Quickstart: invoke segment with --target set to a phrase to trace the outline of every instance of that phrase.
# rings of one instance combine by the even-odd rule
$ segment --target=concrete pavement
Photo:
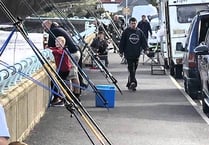
[[[125,87],[127,79],[127,66],[123,64],[120,64],[120,59],[118,54],[110,53],[109,56],[110,64],[108,69],[118,81],[118,84],[123,92],[122,96],[116,89],[115,102],[115,107],[110,109],[95,107],[95,95],[89,86],[87,90],[82,93],[81,99],[83,105],[96,122],[113,145],[209,145],[209,126],[207,123],[195,109],[173,82],[168,75],[151,75],[150,65],[149,62],[143,65],[141,59],[137,72],[138,87],[136,92],[128,91],[126,87]],[[25,141],[30,145],[92,145],[92,144],[80,126],[75,117],[70,117],[70,114],[65,107],[50,107],[44,116],[32,131]],[[99,70],[85,69],[85,71],[96,85],[101,84],[108,84],[107,81]],[[95,142],[96,145],[100,145],[97,139],[90,133],[92,138]]]

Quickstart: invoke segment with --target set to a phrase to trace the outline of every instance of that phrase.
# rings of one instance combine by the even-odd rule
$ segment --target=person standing
[[[119,46],[119,52],[122,58],[123,54],[126,60],[127,60],[128,68],[129,73],[128,80],[126,87],[131,90],[136,91],[137,83],[137,81],[135,77],[137,66],[138,68],[138,63],[139,59],[142,49],[146,52],[148,46],[147,44],[147,40],[145,37],[144,33],[138,28],[137,27],[137,22],[136,18],[132,17],[129,20],[129,27],[128,27],[123,31]]]
[[[147,40],[149,35],[148,33],[150,33],[151,37],[152,35],[152,30],[150,24],[147,20],[145,15],[142,15],[142,20],[140,21],[139,22],[137,26],[139,28],[142,30],[146,38]]]
[[[10,137],[9,131],[6,120],[4,109],[2,105],[0,103],[0,145],[8,145],[9,141],[8,140]]]
[[[57,71],[59,75],[62,79],[63,80],[67,82],[67,84],[69,87],[70,89],[69,81],[76,78],[78,77],[75,75],[72,76],[71,74],[74,74],[74,72],[72,73],[73,70],[72,69],[71,70],[72,66],[67,54],[66,54],[64,50],[65,46],[65,41],[66,41],[64,37],[62,36],[58,36],[55,41],[55,43],[56,47],[52,47],[48,48],[51,49],[54,57]],[[54,94],[54,101],[50,104],[53,106],[63,106],[64,104],[64,102],[61,97],[56,94]],[[58,93],[57,89],[55,86],[54,90]]]
[[[50,21],[51,20],[46,20],[42,22],[42,26],[44,29],[49,35],[48,42],[48,46],[46,45],[48,47],[55,47],[55,41],[56,37],[61,36],[63,36],[65,38],[66,42],[66,46],[68,49],[70,53],[74,59],[76,63],[78,64],[81,56],[81,54],[78,47],[74,42],[72,37],[65,29],[60,26],[59,25],[58,23]],[[77,78],[76,79],[72,79],[73,87],[73,91],[74,95],[78,98],[80,97],[80,83],[78,75],[78,70],[77,65],[76,66],[73,62],[72,67],[73,72],[77,74]]]

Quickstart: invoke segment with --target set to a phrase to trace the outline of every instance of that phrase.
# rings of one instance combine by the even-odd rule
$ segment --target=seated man
[[[0,103],[0,145],[8,145],[9,141],[8,140],[10,136],[6,120],[4,109],[2,105]]]
[[[98,34],[98,35],[93,41],[91,44],[91,46],[96,54],[98,54],[98,55],[100,59],[100,60],[104,60],[106,68],[107,66],[108,68],[108,62],[109,64],[108,59],[108,53],[107,49],[108,45],[107,41],[105,39],[105,35],[103,31],[99,31]]]

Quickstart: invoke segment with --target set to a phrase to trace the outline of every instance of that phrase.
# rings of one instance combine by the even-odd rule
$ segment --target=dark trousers
[[[138,66],[138,64],[139,58],[135,58],[131,59],[127,59],[128,69],[129,73],[127,86],[128,88],[133,81],[136,85],[137,87],[137,81],[135,76],[136,74],[136,70]]]
[[[105,66],[108,67],[109,62],[108,61],[108,55],[100,55],[97,57],[101,58],[99,59],[105,62]]]
[[[65,71],[67,72],[60,72],[58,73],[62,80],[67,80],[68,74],[69,76],[69,71]],[[54,83],[52,81],[51,83],[51,87],[55,92],[59,93],[58,89]],[[54,94],[54,98],[62,98],[56,94]],[[69,82],[68,81],[68,83],[69,83]]]

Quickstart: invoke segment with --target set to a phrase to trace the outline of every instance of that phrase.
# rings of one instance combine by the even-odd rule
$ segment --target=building
[[[107,11],[114,13],[119,11],[118,7],[119,5],[123,0],[101,0],[100,2],[102,3],[102,7]]]

